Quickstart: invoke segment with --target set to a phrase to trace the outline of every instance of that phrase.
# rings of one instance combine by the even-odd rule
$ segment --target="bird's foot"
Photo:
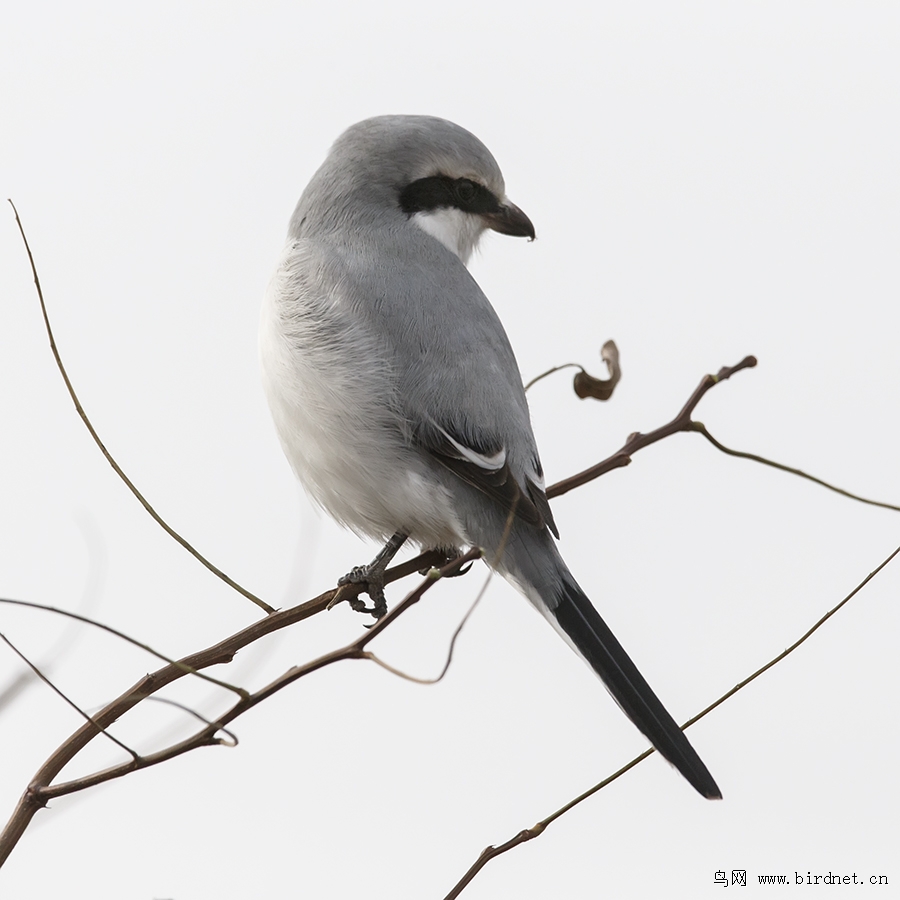
[[[367,593],[374,604],[369,608],[357,595],[347,600],[354,611],[372,615],[377,621],[387,614],[387,605],[384,592],[386,568],[407,539],[407,534],[398,531],[387,542],[370,564],[354,568],[338,580],[339,588],[346,585],[364,585],[361,592]],[[328,606],[328,610],[343,599],[340,588]]]
[[[347,574],[338,579],[338,587],[349,584],[364,585],[363,592],[368,594],[373,603],[370,608],[359,596],[348,599],[349,604],[354,611],[371,615],[377,620],[383,617],[387,612],[387,604],[384,589],[384,582],[385,566],[374,563],[368,565],[355,567]]]

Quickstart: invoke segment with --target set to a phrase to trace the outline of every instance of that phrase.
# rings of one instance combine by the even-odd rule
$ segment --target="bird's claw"
[[[376,621],[382,618],[388,611],[384,588],[384,570],[374,566],[367,565],[354,567],[350,572],[338,579],[338,586],[353,584],[364,586],[362,591],[368,594],[372,602],[372,607],[367,606],[364,600],[357,596],[348,599],[349,606],[355,611],[372,615]]]
[[[468,573],[474,564],[474,562],[470,562],[462,566],[456,571],[444,577],[453,578],[462,576]]]

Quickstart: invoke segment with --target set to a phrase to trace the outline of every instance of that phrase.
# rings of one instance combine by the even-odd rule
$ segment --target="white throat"
[[[448,207],[414,213],[411,220],[424,231],[439,241],[466,264],[486,227],[480,217],[457,209]]]

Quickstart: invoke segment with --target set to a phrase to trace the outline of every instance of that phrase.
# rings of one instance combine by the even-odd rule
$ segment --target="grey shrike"
[[[407,537],[427,550],[482,546],[487,560],[541,612],[600,677],[624,713],[705,798],[720,798],[720,791],[702,761],[574,579],[556,548],[557,531],[545,492],[543,475],[517,361],[499,318],[465,266],[483,231],[535,238],[532,222],[506,198],[503,177],[491,153],[473,134],[446,120],[423,116],[381,116],[353,125],[339,137],[300,199],[289,225],[288,241],[264,302],[260,338],[263,380],[279,436],[292,467],[311,497],[338,521],[359,534],[388,542],[373,562],[341,579],[366,583],[376,615],[384,613],[383,572]]]

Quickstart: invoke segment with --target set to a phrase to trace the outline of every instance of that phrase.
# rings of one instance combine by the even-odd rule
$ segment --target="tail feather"
[[[511,582],[556,629],[599,676],[619,706],[662,756],[671,763],[702,796],[711,799],[722,798],[718,786],[690,743],[570,573],[548,530],[536,528],[518,518],[510,522],[475,498],[466,509],[471,513],[466,522],[471,541],[487,549],[486,560]]]
[[[557,606],[548,611],[563,632],[600,677],[620,707],[663,757],[667,759],[702,796],[711,799],[720,799],[722,795],[713,778],[684,734],[670,715],[587,597],[575,583],[566,580]]]

